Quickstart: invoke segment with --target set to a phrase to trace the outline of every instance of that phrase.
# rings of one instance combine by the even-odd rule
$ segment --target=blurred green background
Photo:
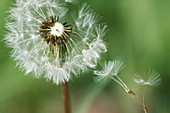
[[[86,0],[91,6],[94,11],[103,16],[102,22],[104,22],[108,25],[109,31],[106,36],[105,40],[108,47],[108,51],[106,57],[107,60],[119,59],[125,62],[126,68],[121,73],[120,77],[126,82],[128,86],[136,92],[139,96],[140,99],[143,91],[142,87],[135,85],[132,79],[134,74],[137,72],[141,73],[148,70],[150,68],[154,69],[160,73],[162,78],[162,84],[158,87],[153,88],[151,87],[147,88],[146,97],[146,104],[148,107],[149,113],[169,113],[170,109],[170,36],[170,0]],[[61,86],[56,86],[51,82],[47,82],[43,79],[37,79],[33,77],[33,75],[24,76],[24,72],[22,72],[15,66],[15,62],[9,57],[11,48],[7,48],[3,40],[6,31],[4,27],[4,20],[7,16],[6,12],[15,0],[0,0],[0,113],[63,113]],[[72,109],[76,113],[144,113],[143,108],[128,95],[126,93],[120,86],[113,81],[106,81],[100,84],[95,84],[93,81],[93,73],[87,73],[87,74],[71,80],[69,84]]]

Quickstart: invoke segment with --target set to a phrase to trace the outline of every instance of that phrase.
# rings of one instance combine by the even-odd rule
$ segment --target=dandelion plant
[[[68,103],[67,84],[72,76],[78,75],[82,72],[85,72],[89,70],[89,68],[94,68],[97,64],[98,59],[100,59],[100,54],[106,52],[107,50],[102,38],[104,37],[107,26],[103,24],[98,23],[101,18],[95,13],[90,8],[88,4],[86,3],[75,3],[71,0],[17,0],[10,9],[8,18],[6,20],[6,27],[9,31],[5,38],[7,45],[12,48],[11,56],[17,64],[25,73],[25,74],[32,73],[36,78],[43,77],[47,80],[51,80],[55,85],[62,84],[63,86],[63,90],[65,109],[65,113],[69,113]],[[78,4],[82,7],[77,7],[77,4]]]

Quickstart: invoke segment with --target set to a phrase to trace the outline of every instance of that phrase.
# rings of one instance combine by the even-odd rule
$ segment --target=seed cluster
[[[61,36],[59,36],[51,34],[51,28],[55,26],[55,23],[59,21],[59,17],[56,18],[56,16],[52,17],[54,16],[50,16],[49,19],[47,17],[45,21],[42,21],[42,25],[40,27],[41,29],[39,30],[40,34],[44,39],[45,42],[46,40],[47,44],[52,44],[54,46],[61,44],[65,44],[68,39],[69,37],[70,39],[70,35],[72,32],[72,28],[70,27],[71,25],[66,22],[62,24],[64,28],[64,31]],[[55,30],[59,32],[59,29],[57,29]]]

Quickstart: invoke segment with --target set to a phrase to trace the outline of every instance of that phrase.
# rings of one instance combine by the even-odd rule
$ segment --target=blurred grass
[[[102,22],[107,22],[109,29],[105,40],[108,46],[107,60],[119,59],[123,61],[127,64],[126,69],[122,72],[121,77],[132,88],[140,94],[143,91],[135,87],[137,86],[132,81],[132,75],[137,72],[143,72],[149,68],[153,68],[162,74],[162,85],[156,88],[149,88],[147,95],[147,104],[148,104],[150,113],[167,113],[170,109],[169,107],[170,103],[170,82],[169,84],[170,76],[170,12],[170,0],[125,0],[88,0],[94,11],[103,16]],[[43,79],[34,79],[32,75],[26,76],[15,67],[15,63],[9,57],[10,49],[6,47],[3,38],[6,31],[4,27],[4,20],[7,15],[6,12],[14,0],[0,0],[0,49],[0,113],[62,113],[63,111],[61,96],[60,86],[54,86],[51,82],[47,82]],[[109,113],[131,113],[142,112],[142,108],[130,99],[126,94],[116,83],[112,82],[106,87],[101,94],[105,93],[111,98],[100,107],[101,102],[99,97],[98,99],[98,94],[103,87],[96,87],[96,90],[91,89],[90,84],[92,84],[91,72],[90,74],[77,78],[70,82],[70,90],[73,109],[84,110],[83,112],[94,113],[102,113],[102,109],[110,109]],[[82,100],[80,103],[82,103],[80,108],[76,108],[76,105]],[[93,100],[98,100],[100,103],[93,104]],[[88,92],[84,99],[82,99],[85,92]],[[112,108],[107,105],[113,103]],[[87,108],[91,106],[89,111]],[[87,88],[90,87],[90,91]],[[114,93],[114,96],[110,95]]]
[[[91,83],[91,84],[87,89],[82,96],[83,98],[80,99],[76,107],[73,111],[73,113],[87,113],[87,112],[93,103],[96,98],[96,96],[98,96],[104,88],[105,87],[106,87],[110,80],[108,79],[105,80],[100,83],[95,82]]]

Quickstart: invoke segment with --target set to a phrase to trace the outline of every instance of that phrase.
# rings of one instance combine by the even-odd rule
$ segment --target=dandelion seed
[[[143,109],[145,113],[148,113],[148,111],[145,105],[143,108]]]
[[[124,68],[123,63],[124,62],[118,61],[114,61],[113,64],[114,62],[114,67],[111,72],[111,75],[116,75]]]
[[[127,87],[127,85],[122,81],[118,75],[118,74],[124,66],[123,67],[123,62],[119,61],[111,61],[107,62],[105,61],[101,67],[103,68],[100,70],[94,71],[94,74],[99,75],[96,77],[96,81],[100,81],[104,78],[108,77],[118,83],[127,93],[132,95],[134,98],[135,93]]]
[[[153,70],[149,70],[149,72],[148,73],[143,75],[137,74],[135,74],[134,81],[135,82],[138,84],[142,85],[157,86],[161,84],[161,78],[159,73]]]
[[[102,66],[102,70],[93,71],[95,72],[93,73],[101,77],[108,77],[106,76],[110,75],[111,72],[113,68],[114,64],[115,63],[110,61],[108,62],[105,61]]]
[[[114,76],[118,74],[121,70],[123,67],[123,62],[119,61],[111,61],[107,62],[105,61],[101,66],[102,70],[100,70],[94,71],[95,74],[101,76],[106,76],[110,75]]]
[[[100,54],[107,51],[106,47],[102,39],[104,37],[106,28],[107,26],[102,24],[96,23],[99,21],[100,17],[94,13],[86,3],[84,3],[78,12],[75,4],[74,7],[68,8],[67,5],[69,3],[74,3],[74,0],[39,0],[16,0],[16,2],[9,12],[10,14],[7,19],[6,27],[9,31],[5,38],[7,45],[13,49],[11,55],[17,63],[18,66],[23,70],[25,70],[26,74],[30,73],[34,73],[37,78],[43,76],[48,80],[52,80],[56,84],[68,82],[73,74],[76,75],[80,74],[82,72],[88,71],[89,68],[94,68],[97,64],[98,59],[100,59]]]
[[[144,86],[143,96],[143,100],[141,104],[143,107],[144,112],[147,113],[148,113],[147,106],[146,108],[145,102],[145,98],[146,86],[157,86],[161,84],[161,78],[159,73],[153,70],[149,70],[149,72],[148,73],[143,75],[139,74],[135,74],[134,81],[136,83]]]

